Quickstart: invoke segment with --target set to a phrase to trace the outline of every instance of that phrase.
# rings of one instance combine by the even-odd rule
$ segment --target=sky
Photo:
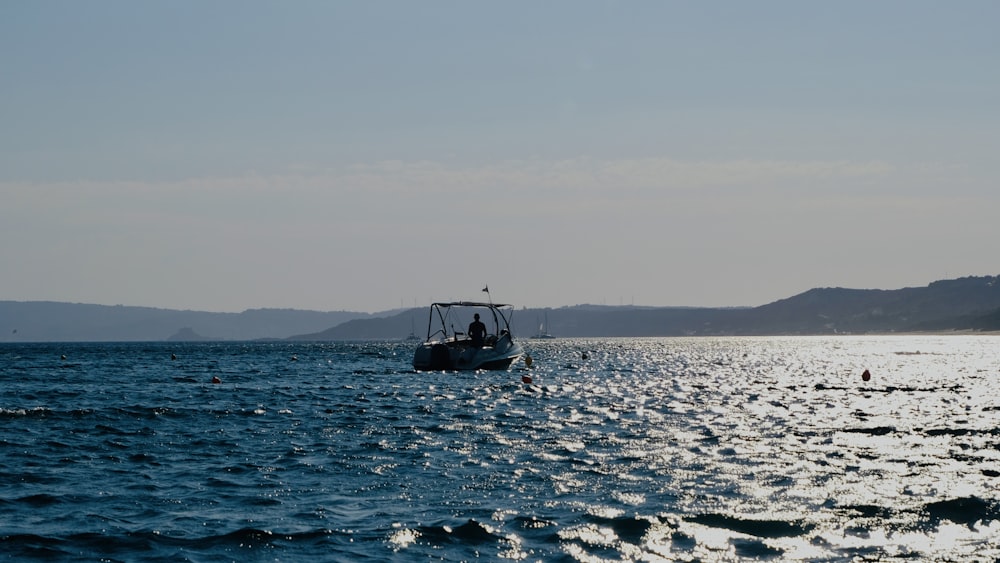
[[[579,304],[666,306],[758,306],[818,287],[897,289],[963,276],[999,274],[997,241],[1000,128],[1000,2],[903,0],[822,2],[778,1],[465,1],[39,0],[0,3],[0,300],[42,300],[230,312],[259,308],[368,311],[424,306],[436,300],[491,298],[521,307],[558,307]]]

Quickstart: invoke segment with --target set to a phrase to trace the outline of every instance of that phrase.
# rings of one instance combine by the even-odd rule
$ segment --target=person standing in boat
[[[468,334],[471,340],[471,345],[475,348],[480,348],[483,346],[487,332],[485,324],[480,321],[480,316],[477,312],[474,316],[474,321],[468,326]]]

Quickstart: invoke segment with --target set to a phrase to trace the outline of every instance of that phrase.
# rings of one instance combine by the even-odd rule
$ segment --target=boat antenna
[[[491,305],[492,305],[492,299],[489,290],[488,285],[487,283],[482,290],[482,292],[486,292],[488,296],[488,300]]]

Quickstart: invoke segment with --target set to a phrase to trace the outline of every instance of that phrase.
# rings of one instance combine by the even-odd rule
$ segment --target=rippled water
[[[211,561],[394,560],[694,561],[748,559],[835,561],[875,559],[992,560],[1000,557],[1000,383],[1000,338],[992,336],[901,336],[893,337],[559,340],[527,343],[534,365],[497,373],[413,373],[411,345],[396,343],[279,344],[52,344],[0,345],[0,555],[23,559]]]

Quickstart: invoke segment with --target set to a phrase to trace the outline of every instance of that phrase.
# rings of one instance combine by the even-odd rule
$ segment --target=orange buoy
[[[219,384],[221,383],[221,379],[216,376],[213,376],[212,381],[213,384]]]
[[[871,374],[869,370],[867,369],[866,368],[862,374],[862,380],[868,382],[871,378]]]

